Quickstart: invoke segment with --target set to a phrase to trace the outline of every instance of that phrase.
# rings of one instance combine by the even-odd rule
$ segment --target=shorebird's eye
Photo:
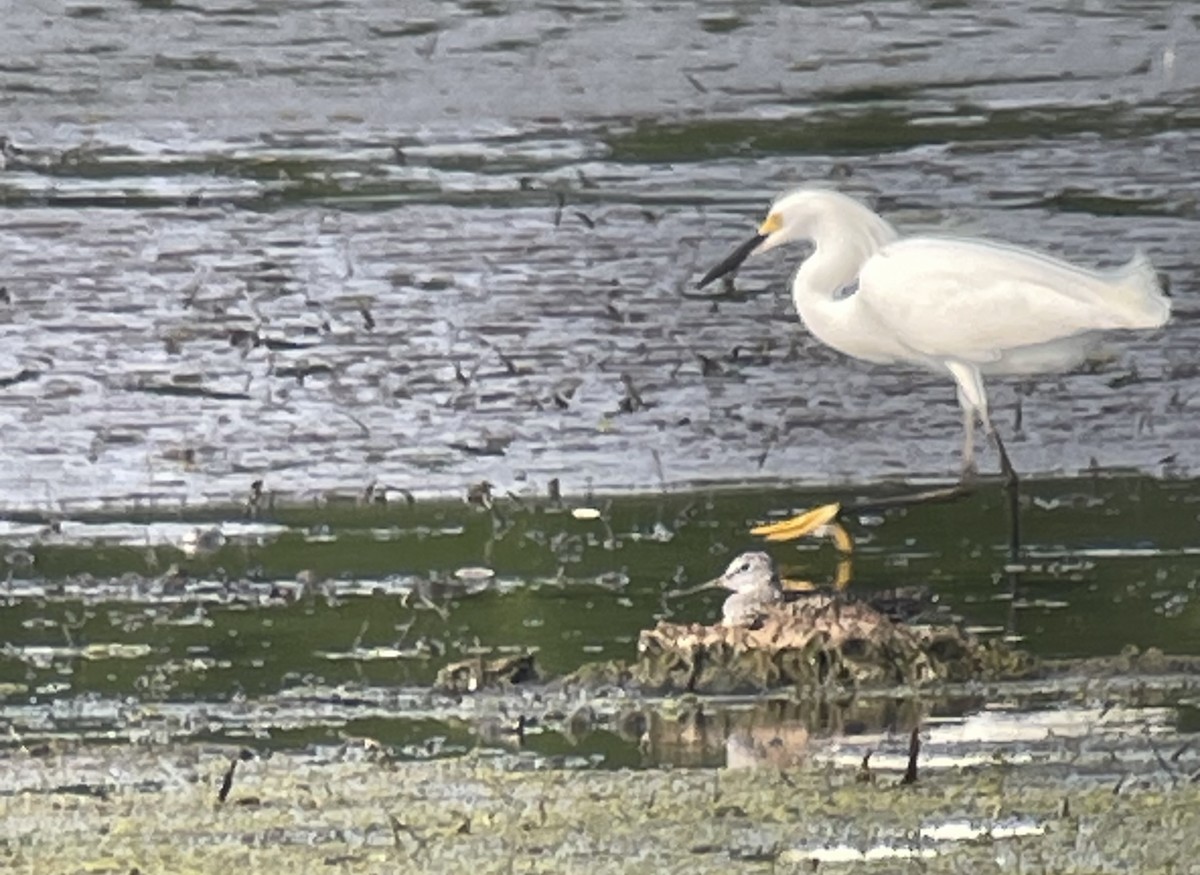
[[[751,566],[749,562],[745,562],[738,570],[739,573],[749,572]]]

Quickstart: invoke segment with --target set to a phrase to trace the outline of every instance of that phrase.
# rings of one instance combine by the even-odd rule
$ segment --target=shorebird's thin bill
[[[676,598],[694,594],[705,590],[712,589],[724,588],[723,577],[718,577],[688,588],[677,589],[666,592],[664,596],[668,598]]]
[[[779,522],[756,527],[751,530],[752,535],[762,537],[771,542],[780,542],[793,540],[811,534],[835,521],[841,510],[840,503],[831,503]],[[837,525],[834,534],[834,540],[842,550],[842,543],[837,534],[838,529],[850,547],[848,535]]]
[[[708,272],[697,284],[697,288],[701,289],[713,281],[735,271],[766,238],[766,234],[759,233],[742,244],[722,262]]]

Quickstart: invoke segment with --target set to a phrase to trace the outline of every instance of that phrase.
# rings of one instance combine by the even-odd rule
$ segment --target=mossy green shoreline
[[[1113,784],[1065,776],[1056,768],[1005,765],[922,771],[916,785],[902,785],[895,773],[813,764],[794,769],[591,771],[534,768],[528,760],[486,755],[417,763],[388,761],[380,752],[347,747],[325,758],[289,753],[239,763],[225,803],[218,802],[218,790],[236,749],[178,745],[166,748],[92,747],[57,755],[6,754],[3,758],[14,788],[0,796],[0,867],[11,873],[403,872],[688,873],[859,870],[873,860],[871,871],[974,872],[1011,871],[1178,873],[1192,871],[1200,854],[1200,784],[1161,773]],[[84,774],[96,776],[97,783],[78,783]]]

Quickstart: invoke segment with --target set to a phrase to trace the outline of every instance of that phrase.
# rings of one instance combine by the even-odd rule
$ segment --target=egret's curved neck
[[[802,265],[797,274],[796,289],[810,296],[828,299],[838,297],[839,292],[854,281],[865,262],[885,245],[897,239],[897,234],[890,224],[873,212],[855,201],[841,196],[831,196],[821,207],[816,219],[810,225],[810,238],[814,246],[814,252]],[[802,301],[796,300],[798,310]]]
[[[857,301],[852,293],[863,265],[884,246],[898,237],[897,233],[885,220],[856,202],[845,199],[831,207],[827,206],[819,220],[812,225],[811,238],[815,248],[796,273],[792,287],[793,302],[802,321],[819,340],[846,353],[865,358],[855,340],[856,330],[850,311],[857,310]]]

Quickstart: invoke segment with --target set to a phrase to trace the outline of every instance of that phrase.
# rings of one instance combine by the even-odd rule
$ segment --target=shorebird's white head
[[[720,577],[712,581],[712,585],[736,592],[743,592],[759,589],[778,588],[778,582],[776,578],[774,564],[770,556],[763,552],[746,552],[735,558]]]

